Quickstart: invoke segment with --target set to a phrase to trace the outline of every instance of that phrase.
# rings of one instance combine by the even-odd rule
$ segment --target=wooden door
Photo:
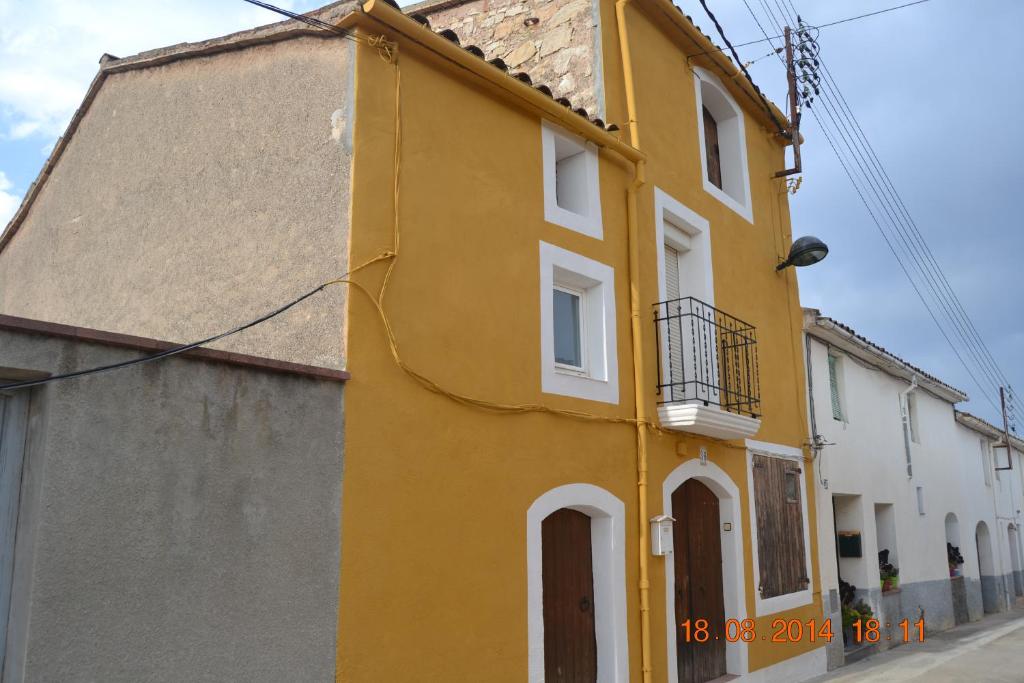
[[[672,495],[672,513],[675,519],[674,532],[675,605],[678,681],[682,683],[704,683],[726,674],[725,643],[725,623],[719,502],[717,496],[706,486],[697,480],[691,479],[683,483]],[[692,624],[699,619],[707,620],[710,637],[705,643],[687,642],[680,624],[688,618]]]
[[[0,671],[4,664],[14,565],[14,555],[19,508],[23,458],[28,410],[28,391],[22,390],[9,394],[0,393]]]
[[[545,679],[548,683],[597,683],[597,648],[596,644],[591,532],[591,518],[585,514],[571,509],[560,509],[542,521],[542,558]]]
[[[720,189],[722,189],[721,159],[719,146],[718,129],[717,123],[710,111],[704,106],[703,113],[706,158],[707,166],[708,180]]]

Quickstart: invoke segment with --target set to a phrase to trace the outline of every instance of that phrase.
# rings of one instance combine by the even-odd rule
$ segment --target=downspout
[[[637,423],[637,471],[639,544],[638,548],[639,580],[638,584],[641,622],[641,658],[643,683],[650,683],[652,674],[651,651],[648,550],[649,542],[648,534],[647,477],[648,472],[647,443],[647,426],[649,421],[646,403],[647,393],[643,375],[645,367],[642,339],[642,323],[639,284],[640,265],[637,190],[645,184],[645,161],[635,161],[634,178],[627,190],[627,225],[629,260],[629,275],[635,411]],[[617,0],[615,6],[617,27],[625,90],[630,142],[633,148],[640,150],[631,55],[625,20],[625,7],[629,0]]]
[[[908,478],[912,478],[911,441],[911,429],[908,398],[910,394],[918,388],[917,376],[913,375],[910,386],[899,394],[900,405],[904,439],[907,474]]]

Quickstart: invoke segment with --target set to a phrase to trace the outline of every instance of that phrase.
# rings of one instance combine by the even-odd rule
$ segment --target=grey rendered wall
[[[347,269],[353,43],[347,40],[303,37],[108,75],[22,226],[0,255],[0,313],[174,341],[194,341],[259,316]],[[218,344],[217,348],[334,368],[344,367],[345,290],[337,286],[262,326]]]
[[[12,610],[13,658],[8,663],[29,681],[333,681],[335,665],[343,446],[342,384],[179,357],[33,390],[29,465],[19,523],[15,594],[21,598]],[[63,371],[133,358],[137,352],[20,333],[0,332],[0,368]]]

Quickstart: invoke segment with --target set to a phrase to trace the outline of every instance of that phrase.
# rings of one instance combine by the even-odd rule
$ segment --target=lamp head
[[[812,265],[824,259],[827,255],[829,250],[826,244],[814,236],[804,236],[794,241],[789,252],[787,259],[777,266],[776,270],[780,271],[787,267],[792,266],[800,267]]]

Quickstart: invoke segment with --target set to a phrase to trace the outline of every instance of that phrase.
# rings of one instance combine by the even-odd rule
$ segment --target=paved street
[[[924,643],[905,645],[868,658],[827,675],[814,679],[812,683],[828,682],[833,683],[951,683],[955,682],[1002,683],[1024,683],[1024,606],[1019,606],[1011,612],[988,617],[980,621],[927,637]]]

